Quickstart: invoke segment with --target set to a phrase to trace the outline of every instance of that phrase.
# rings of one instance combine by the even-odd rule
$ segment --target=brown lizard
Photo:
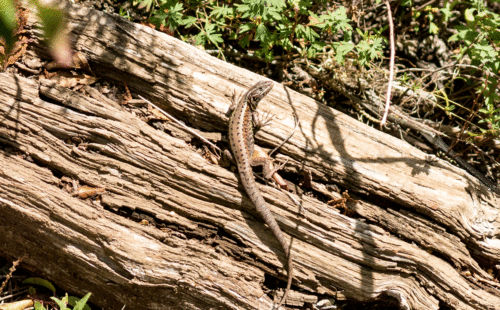
[[[289,251],[288,243],[266,203],[258,188],[253,175],[252,166],[263,165],[264,177],[269,178],[274,174],[274,171],[270,171],[269,158],[259,156],[254,154],[255,149],[254,144],[254,124],[259,123],[256,119],[256,108],[261,99],[265,97],[271,90],[273,86],[273,82],[269,81],[260,81],[251,87],[243,96],[239,101],[231,106],[232,112],[229,122],[229,139],[230,147],[234,157],[244,189],[260,215],[271,230],[282,247],[284,252],[288,259],[287,264],[288,279],[286,291],[278,305],[278,309],[286,299],[291,286],[293,268],[291,254]]]

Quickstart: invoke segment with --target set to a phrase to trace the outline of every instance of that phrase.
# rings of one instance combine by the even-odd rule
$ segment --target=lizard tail
[[[268,226],[271,230],[282,247],[284,252],[287,257],[287,272],[288,274],[287,287],[283,296],[277,308],[278,310],[285,301],[290,290],[293,277],[293,263],[290,245],[286,240],[274,217],[271,214],[265,203],[265,202],[260,192],[254,192],[257,194],[249,194],[250,198],[255,200],[255,205],[257,210],[261,215]]]
[[[288,275],[287,286],[284,294],[281,300],[276,309],[279,309],[281,306],[286,300],[291,287],[293,275],[293,263],[291,253],[288,249],[288,259],[287,263],[288,271]]]
[[[254,179],[250,165],[242,165],[238,167],[243,185],[250,199],[253,203],[257,211],[267,225],[269,227],[280,244],[285,254],[288,258],[287,265],[288,281],[286,290],[279,304],[277,310],[283,304],[287,296],[291,286],[292,280],[293,261],[292,260],[291,250],[288,243],[283,234],[275,219],[271,213],[263,197],[260,192]]]

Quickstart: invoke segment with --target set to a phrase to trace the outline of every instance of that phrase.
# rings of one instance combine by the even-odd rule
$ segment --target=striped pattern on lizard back
[[[247,194],[254,205],[257,211],[264,221],[269,227],[279,242],[285,254],[288,258],[287,264],[288,278],[286,291],[278,307],[281,305],[286,298],[291,285],[292,275],[292,261],[287,242],[283,234],[260,192],[257,184],[254,179],[251,162],[254,149],[254,142],[252,116],[260,100],[268,94],[273,87],[273,83],[269,81],[261,81],[250,88],[241,99],[234,110],[230,118],[229,127],[229,140],[232,153],[236,163],[243,186]]]

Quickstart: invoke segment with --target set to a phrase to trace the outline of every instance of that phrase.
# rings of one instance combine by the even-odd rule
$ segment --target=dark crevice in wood
[[[36,164],[0,152],[0,199],[2,213],[0,233],[7,242],[0,242],[0,252],[13,256],[31,253],[26,264],[44,270],[61,284],[77,291],[91,290],[102,307],[113,308],[118,304],[144,310],[167,304],[180,309],[194,308],[270,309],[271,301],[261,288],[266,274],[281,280],[286,278],[283,253],[256,214],[232,169],[221,168],[200,155],[202,146],[197,139],[172,137],[147,125],[123,107],[84,96],[46,80],[36,81],[2,72],[0,79],[0,142],[29,154]],[[300,126],[292,138],[280,149],[279,158],[291,158],[282,175],[299,185],[302,170],[309,170],[318,184],[317,190],[333,200],[342,196],[323,185],[330,180],[358,200],[347,204],[357,215],[344,215],[324,203],[325,197],[306,189],[298,198],[301,208],[280,191],[258,183],[264,197],[287,237],[293,236],[292,251],[296,268],[293,286],[323,296],[335,296],[335,287],[344,289],[345,296],[360,301],[374,300],[389,293],[408,303],[409,309],[438,310],[440,301],[457,309],[485,310],[500,304],[500,294],[490,289],[477,290],[479,284],[494,286],[495,279],[478,266],[478,261],[490,261],[492,267],[500,258],[500,248],[494,239],[500,229],[494,195],[480,195],[475,201],[467,191],[474,182],[460,170],[442,161],[428,161],[426,155],[412,147],[304,96],[277,85],[259,106],[262,111],[273,110],[278,118],[271,129],[263,128],[256,139],[259,145],[277,146],[293,128],[293,111],[299,116]],[[75,49],[84,53],[101,80],[127,81],[133,97],[140,94],[192,126],[225,134],[230,93],[244,91],[262,77],[220,61],[189,45],[149,29],[84,8],[67,4],[69,25]],[[61,173],[85,184],[107,188],[100,204],[81,200],[59,188]],[[127,208],[130,217],[165,221],[163,229],[146,226],[105,210]],[[63,113],[62,105],[40,100],[39,92],[52,94],[60,102],[68,98],[75,109],[99,116],[91,117],[84,113]],[[463,270],[488,280],[471,284]],[[26,31],[40,36],[33,19]],[[132,39],[118,27],[129,29],[141,42]],[[86,276],[75,280],[67,270]],[[60,261],[48,260],[46,253],[53,253]],[[217,145],[227,145],[223,138]]]
[[[89,116],[95,116],[95,114],[91,112],[83,111],[72,106],[64,103],[53,98],[40,93],[40,99],[53,104],[56,105],[60,106],[77,113],[83,114]],[[64,137],[63,140],[67,138],[68,137]]]
[[[266,280],[264,284],[271,289],[281,287],[282,283],[286,284],[286,280],[277,277],[273,267],[265,263],[250,252],[245,251],[246,246],[240,242],[231,235],[224,231],[224,229],[218,228],[209,223],[197,222],[198,228],[194,230],[157,219],[150,213],[144,210],[133,209],[123,207],[115,211],[106,206],[105,210],[116,214],[133,221],[140,222],[147,219],[149,225],[161,230],[164,229],[175,231],[177,236],[184,236],[186,240],[194,239],[216,248],[220,247],[220,251],[224,252],[234,259],[243,262],[247,263],[266,270],[265,278]],[[270,283],[276,283],[271,286]]]

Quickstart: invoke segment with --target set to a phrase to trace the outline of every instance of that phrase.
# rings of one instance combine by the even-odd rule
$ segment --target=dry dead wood
[[[106,308],[161,309],[205,309],[209,308],[248,309],[269,309],[272,303],[261,286],[266,274],[285,280],[284,259],[280,247],[255,213],[234,172],[211,163],[186,141],[155,129],[125,109],[61,87],[49,80],[26,79],[17,74],[3,73],[0,77],[0,237],[0,252],[9,257],[28,256],[25,265],[41,272],[65,289],[83,294],[91,291],[93,301]],[[311,293],[332,296],[339,290],[349,299],[364,301],[386,294],[397,299],[403,309],[438,309],[440,302],[455,309],[500,309],[500,293],[497,282],[484,270],[500,260],[498,198],[476,180],[458,168],[425,154],[405,143],[362,124],[305,96],[277,85],[260,105],[262,111],[271,111],[277,116],[272,127],[261,130],[257,136],[257,144],[276,147],[294,127],[293,112],[297,114],[300,124],[295,136],[280,149],[279,157],[291,159],[286,170],[290,176],[307,170],[312,173],[315,191],[334,198],[341,195],[325,190],[325,184],[336,183],[347,189],[355,201],[348,201],[348,207],[358,213],[354,219],[312,197],[298,197],[300,208],[283,193],[263,184],[260,189],[284,232],[293,238],[292,249],[296,270],[293,288]],[[75,49],[85,54],[98,77],[120,83],[127,82],[133,94],[145,96],[190,125],[204,131],[226,132],[228,109],[233,91],[242,91],[263,77],[220,61],[189,45],[159,32],[84,7],[68,6],[70,28]],[[82,184],[107,189],[99,204],[80,199],[61,189],[62,177],[78,180]],[[120,211],[141,211],[165,225],[164,229],[141,225],[119,215]],[[32,19],[27,31],[34,39],[41,37]],[[43,46],[37,41],[33,46],[39,55],[44,55]]]

